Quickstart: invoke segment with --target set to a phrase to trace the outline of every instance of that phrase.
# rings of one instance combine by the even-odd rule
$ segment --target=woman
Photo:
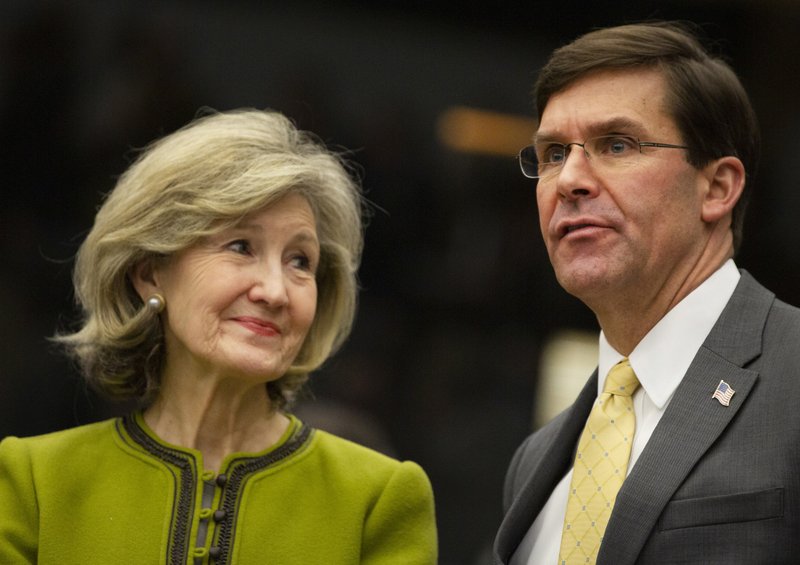
[[[287,411],[300,386],[348,336],[357,300],[355,274],[362,246],[360,195],[339,159],[276,113],[249,110],[205,116],[150,146],[124,174],[106,200],[78,254],[74,277],[77,297],[86,317],[79,332],[58,337],[78,360],[90,385],[116,399],[140,399],[143,409],[129,416],[29,439],[6,438],[0,445],[0,563],[339,564],[434,564],[437,557],[432,493],[425,473],[413,462],[400,462],[305,425]]]

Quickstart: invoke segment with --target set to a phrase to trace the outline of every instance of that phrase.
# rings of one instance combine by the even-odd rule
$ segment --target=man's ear
[[[156,293],[161,294],[162,290],[158,281],[159,278],[157,268],[154,260],[152,258],[143,260],[136,264],[129,272],[129,277],[134,288],[144,303],[151,296]]]
[[[702,207],[702,220],[708,223],[713,223],[730,214],[741,196],[745,186],[746,178],[744,166],[737,157],[725,156],[710,163],[705,168],[708,185],[704,197]]]

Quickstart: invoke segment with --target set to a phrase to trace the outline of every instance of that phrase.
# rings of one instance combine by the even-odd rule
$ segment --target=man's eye
[[[566,155],[566,151],[564,145],[551,145],[544,150],[541,162],[548,163],[560,163],[565,159]]]
[[[596,150],[597,154],[615,156],[627,155],[638,149],[638,142],[634,138],[627,136],[604,136],[596,139]]]

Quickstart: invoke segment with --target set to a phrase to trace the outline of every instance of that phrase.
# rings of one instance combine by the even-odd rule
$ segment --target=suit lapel
[[[557,427],[549,440],[549,445],[529,470],[518,470],[527,476],[523,486],[515,494],[514,500],[506,513],[495,540],[495,564],[507,564],[558,483],[569,469],[573,461],[575,448],[597,394],[597,372],[595,371],[580,393],[573,405],[555,421],[549,424]]]
[[[700,459],[720,436],[746,401],[759,375],[742,367],[760,354],[761,335],[773,296],[744,272],[734,294],[692,363],[646,447],[619,493],[596,563],[633,564],[643,548],[665,506]],[[711,396],[720,380],[725,380],[736,392],[727,408]]]
[[[701,349],[632,471],[618,494],[597,562],[619,564],[634,563],[667,503],[698,461],[722,433],[746,400],[757,378],[756,373],[723,363],[707,350]],[[711,397],[720,380],[725,380],[736,392],[727,408]]]

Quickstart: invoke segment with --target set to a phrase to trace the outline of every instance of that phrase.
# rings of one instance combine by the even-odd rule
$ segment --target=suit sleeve
[[[373,508],[368,515],[365,522],[361,561],[361,565],[435,565],[437,561],[437,538],[433,494],[429,480],[421,467],[414,463],[406,461],[400,464],[390,478]]]
[[[0,443],[0,563],[17,564],[34,564],[37,560],[38,536],[38,508],[30,458],[25,442],[10,436]]]

